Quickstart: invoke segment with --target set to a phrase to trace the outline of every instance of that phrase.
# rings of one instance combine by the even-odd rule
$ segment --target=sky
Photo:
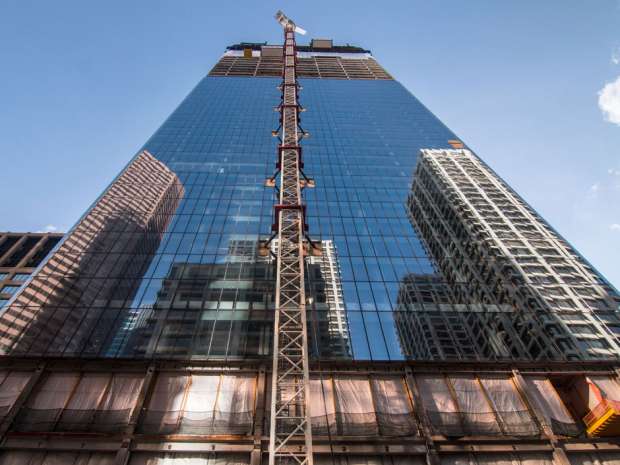
[[[226,45],[242,41],[281,41],[281,32],[272,16],[280,7],[313,37],[326,37],[371,49],[377,60],[484,159],[618,288],[620,283],[620,0],[482,0],[328,1],[272,0],[223,2],[200,0],[167,1],[147,0],[92,2],[73,0],[48,1],[0,0],[0,230],[19,231],[67,230],[220,57]]]

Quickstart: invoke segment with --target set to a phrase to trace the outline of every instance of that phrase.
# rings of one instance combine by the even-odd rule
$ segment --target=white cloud
[[[598,105],[606,120],[615,124],[620,125],[620,76],[614,81],[606,84],[598,93]]]
[[[611,62],[612,64],[616,65],[620,64],[620,46],[618,47],[617,47],[612,51]]]
[[[597,198],[600,187],[600,183],[596,183],[590,186],[588,195],[588,198],[593,199]]]
[[[608,174],[612,175],[613,176],[620,176],[620,169],[617,169],[612,168],[608,169]]]
[[[610,230],[615,231],[620,231],[620,224],[616,223],[614,223],[609,226],[609,228]]]
[[[39,232],[53,232],[57,231],[58,228],[54,225],[50,224],[48,225],[46,225],[42,230],[36,231]]]

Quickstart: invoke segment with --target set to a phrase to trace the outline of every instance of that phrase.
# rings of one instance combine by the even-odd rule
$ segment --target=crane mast
[[[278,203],[274,207],[273,239],[277,239],[276,262],[276,285],[272,385],[270,423],[269,465],[284,464],[313,464],[311,426],[308,406],[310,389],[309,382],[307,328],[305,302],[304,265],[305,209],[302,197],[302,189],[310,181],[303,175],[300,140],[304,134],[299,125],[299,113],[301,109],[298,100],[299,87],[296,72],[296,52],[295,31],[303,32],[280,11],[275,16],[284,29],[283,66],[281,89],[280,120],[277,166],[279,173]],[[274,186],[277,173],[272,179]]]

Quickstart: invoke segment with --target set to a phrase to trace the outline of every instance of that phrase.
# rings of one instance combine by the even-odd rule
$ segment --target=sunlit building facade
[[[309,234],[323,252],[307,258],[305,272],[311,366],[310,406],[316,463],[346,465],[467,464],[603,464],[620,462],[620,412],[618,292],[432,113],[382,67],[367,49],[317,39],[298,49],[302,127],[310,134],[303,142],[305,171],[316,180],[304,190]],[[266,464],[275,283],[274,254],[278,241],[262,246],[272,232],[274,192],[264,181],[274,173],[277,141],[271,134],[278,125],[282,47],[248,43],[233,45],[140,150],[18,290],[8,296],[0,314],[0,463],[105,465]]]
[[[60,240],[64,234],[56,232],[44,232],[30,233],[0,232],[0,309],[4,306],[29,280],[36,269]]]

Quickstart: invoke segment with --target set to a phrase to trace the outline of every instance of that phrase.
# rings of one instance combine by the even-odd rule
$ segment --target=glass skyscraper
[[[590,463],[620,460],[620,448],[612,440],[593,448],[596,437],[617,435],[620,425],[620,388],[616,372],[620,350],[619,296],[616,290],[428,109],[377,63],[368,49],[318,40],[297,49],[302,128],[310,134],[303,142],[304,170],[317,184],[304,190],[309,236],[321,244],[322,254],[306,259],[306,291],[311,364],[311,415],[318,464],[494,463]],[[244,42],[232,46],[140,150],[5,306],[0,315],[2,444],[5,463],[137,464],[166,463],[261,463],[266,442],[275,286],[274,258],[260,246],[272,234],[274,190],[264,182],[274,173],[278,140],[270,134],[277,127],[283,48]]]

